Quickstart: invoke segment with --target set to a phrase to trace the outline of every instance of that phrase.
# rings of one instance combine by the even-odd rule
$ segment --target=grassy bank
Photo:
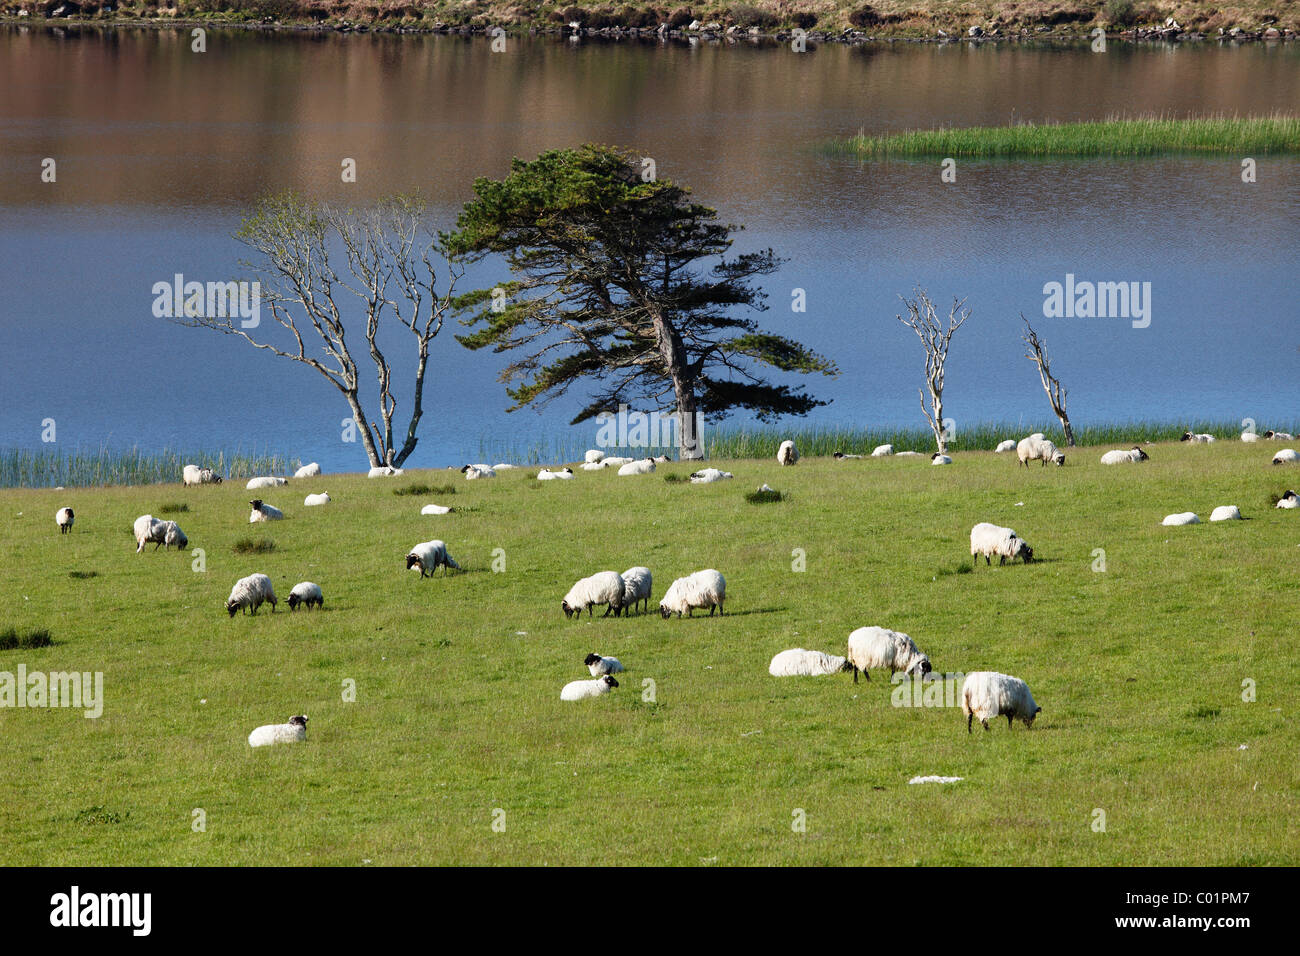
[[[147,452],[137,448],[122,450],[109,449],[66,451],[47,449],[1,448],[0,453],[0,487],[34,487],[128,485],[142,485],[177,481],[186,463],[213,469],[217,474],[234,478],[292,473],[298,460],[274,453],[212,452],[181,452],[168,449]]]
[[[1058,124],[918,130],[871,136],[861,134],[829,146],[829,151],[853,153],[871,158],[923,158],[948,157],[997,158],[1030,157],[1135,157],[1183,154],[1226,154],[1249,156],[1265,154],[1300,153],[1300,117],[1274,116],[1250,118],[1199,118],[1187,119],[1141,118]]]
[[[1019,469],[1007,455],[963,453],[946,469],[915,459],[715,462],[737,478],[704,487],[663,480],[691,469],[675,462],[639,479],[581,472],[573,481],[539,483],[521,470],[428,499],[393,493],[413,482],[445,485],[448,472],[409,472],[395,482],[329,475],[270,495],[287,520],[250,530],[245,489],[233,486],[1,491],[0,633],[47,634],[52,644],[0,651],[0,671],[103,671],[106,702],[98,720],[67,710],[0,710],[7,745],[0,749],[0,863],[11,864],[671,863],[676,864],[1294,864],[1298,862],[1300,664],[1294,646],[1294,560],[1300,512],[1270,509],[1267,497],[1300,482],[1300,471],[1269,465],[1274,443],[1205,445],[1155,444],[1144,466],[1103,468],[1098,447],[1079,451],[1067,467]],[[891,707],[888,679],[772,679],[765,670],[773,652],[799,646],[841,652],[850,629],[871,622],[910,632],[941,671],[1001,670],[1025,677],[1044,711],[1032,732],[1000,726],[968,736],[959,710]],[[675,575],[716,566],[729,580],[725,618],[564,620],[558,602],[577,576],[639,563],[654,569],[656,601]],[[235,578],[256,571],[271,574],[282,602],[295,581],[315,580],[325,591],[324,612],[227,617],[222,606]],[[968,528],[980,519],[1014,526],[1043,559],[1030,565],[969,569]],[[168,504],[206,563],[187,552],[132,553],[131,520]],[[580,661],[589,650],[619,656],[629,669],[612,695],[576,705],[559,702],[560,686],[587,675]],[[442,537],[465,572],[423,581],[402,566],[412,543]],[[244,740],[251,728],[302,712],[312,717],[306,744],[252,751]],[[1236,503],[1250,521],[1165,529],[1163,514]],[[765,482],[788,495],[782,502],[749,505],[743,495]],[[77,511],[74,533],[60,537],[52,513],[66,503]],[[922,774],[963,776],[957,785],[907,785]],[[304,510],[302,495],[326,489],[334,503]],[[420,517],[426,499],[456,507],[449,516]],[[235,553],[249,535],[275,543],[259,553]],[[1245,680],[1256,681],[1256,701],[1242,702]],[[796,811],[806,813],[806,833],[791,830]]]

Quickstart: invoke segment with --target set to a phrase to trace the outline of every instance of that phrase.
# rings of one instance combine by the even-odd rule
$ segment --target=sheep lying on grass
[[[264,488],[284,486],[289,481],[283,477],[264,476],[251,478],[246,485],[246,490],[256,490]]]
[[[72,507],[61,507],[56,513],[56,522],[61,534],[65,534],[70,533],[74,523],[75,517]]]
[[[309,507],[322,506],[329,503],[332,500],[327,492],[326,493],[310,494],[305,497],[304,502],[304,506]]]
[[[593,680],[579,680],[571,682],[565,685],[561,692],[561,701],[574,701],[597,697],[608,693],[619,685],[616,679],[608,674],[604,676]]]
[[[1243,520],[1241,513],[1238,507],[1234,505],[1216,507],[1212,512],[1210,518],[1210,522],[1216,522],[1228,520]]]
[[[236,582],[226,603],[226,608],[231,618],[239,611],[255,615],[258,609],[264,603],[269,603],[274,614],[277,605],[277,601],[270,578],[266,574],[256,573],[240,579]]]
[[[188,464],[183,467],[183,485],[188,486],[196,486],[206,484],[218,484],[222,483],[222,477],[209,468],[201,468],[192,464]]]
[[[625,614],[629,608],[636,609],[639,603],[644,602],[644,609],[647,610],[652,591],[652,575],[650,569],[642,566],[634,566],[622,573],[621,577],[624,583],[624,592],[622,606]]]
[[[492,467],[485,464],[467,464],[460,469],[465,475],[466,479],[471,480],[489,478],[496,478],[496,472]]]
[[[588,449],[584,455],[584,463],[588,464],[599,463],[606,457],[603,451],[595,449]]]
[[[1295,462],[1300,459],[1300,455],[1295,450],[1287,448],[1280,451],[1273,457],[1272,462],[1275,465]]]
[[[1184,433],[1180,440],[1181,442],[1202,443],[1212,443],[1217,440],[1212,434],[1204,433],[1192,433],[1189,431]]]
[[[1280,431],[1269,430],[1264,433],[1264,438],[1269,440],[1290,441],[1295,439],[1293,434]]]
[[[769,673],[775,677],[792,676],[818,676],[853,670],[853,665],[844,657],[834,656],[818,651],[795,648],[780,652],[773,657],[769,665]]]
[[[733,474],[714,468],[705,468],[690,475],[690,483],[711,483],[734,478]]]
[[[1033,549],[1011,529],[986,522],[980,522],[972,528],[970,536],[970,552],[973,558],[983,555],[986,559],[986,565],[991,565],[991,556],[996,554],[1000,557],[999,565],[1005,565],[1006,561],[1020,557],[1023,563],[1029,563],[1033,557]]]
[[[1161,523],[1166,526],[1178,526],[1199,524],[1201,519],[1193,512],[1185,512],[1167,515]]]
[[[322,471],[320,465],[315,462],[311,462],[300,467],[295,471],[294,478],[299,479],[321,475]]]
[[[863,456],[858,454],[847,454],[841,451],[837,451],[833,453],[833,459],[837,461],[854,460],[859,460],[863,458]]]
[[[894,445],[887,443],[875,447],[871,453],[871,457],[885,457],[895,455]]]
[[[367,478],[394,477],[399,476],[403,474],[403,469],[387,465],[370,468],[367,474]]]
[[[458,563],[449,555],[445,542],[438,539],[418,544],[412,548],[405,558],[407,570],[419,569],[421,578],[427,575],[432,576],[439,566],[444,567],[444,575],[451,569],[460,569]]]
[[[690,617],[694,609],[708,607],[712,618],[715,607],[720,614],[724,613],[726,583],[722,575],[714,569],[706,569],[673,581],[659,605],[661,616],[667,620],[674,612],[680,617],[684,615]]]
[[[1300,498],[1294,490],[1287,490],[1276,502],[1275,507],[1282,509],[1295,509],[1300,507]]]
[[[990,717],[1007,716],[1009,730],[1014,719],[1020,719],[1029,730],[1041,708],[1037,705],[1025,682],[1019,678],[995,672],[973,672],[966,675],[962,691],[962,711],[968,718],[968,733],[971,732],[973,720],[978,718],[987,731]]]
[[[936,466],[941,465],[947,465],[952,464],[952,459],[950,456],[936,452],[931,457],[931,464]]]
[[[553,472],[544,468],[539,471],[536,479],[542,481],[551,480],[570,480],[574,478],[574,474],[571,468],[566,467],[558,471]]]
[[[249,523],[255,523],[276,520],[282,520],[284,516],[281,510],[265,503],[260,499],[254,499],[249,502],[251,509]]]
[[[1130,463],[1137,463],[1149,460],[1149,457],[1138,445],[1129,450],[1113,450],[1105,453],[1101,456],[1100,463],[1107,465]]]
[[[653,459],[648,458],[628,462],[620,466],[617,474],[620,476],[627,476],[648,474],[654,472],[656,468],[656,464]]]
[[[1016,451],[1018,443],[1013,439],[1008,439],[999,443],[994,449],[995,453],[1004,453]]]
[[[623,672],[625,668],[617,658],[602,656],[593,652],[588,654],[584,660],[584,665],[588,667],[590,674],[594,677],[599,677],[613,673]]]
[[[928,656],[921,651],[907,634],[875,626],[868,626],[854,630],[848,637],[847,659],[854,672],[854,684],[858,683],[859,670],[869,681],[869,670],[875,668],[889,668],[891,676],[896,672],[901,671],[914,676],[923,676],[932,670]]]
[[[274,725],[263,725],[251,732],[248,738],[248,742],[251,747],[256,747],[287,743],[300,742],[306,740],[306,730],[308,719],[307,715],[297,715],[290,718],[287,723]]]
[[[428,504],[421,508],[421,515],[439,515],[451,513],[452,509],[447,506],[443,506],[435,504]]]
[[[577,581],[570,589],[562,601],[562,609],[568,619],[576,613],[580,617],[583,610],[587,610],[590,617],[594,616],[593,606],[598,605],[608,605],[602,617],[607,617],[612,611],[615,616],[619,616],[623,607],[626,584],[623,577],[613,571],[600,571],[595,574]]]
[[[301,582],[292,589],[287,601],[292,613],[300,605],[304,606],[309,612],[314,605],[319,608],[323,608],[323,596],[321,588],[313,582]]]
[[[161,546],[168,548],[174,545],[179,549],[185,548],[188,543],[187,537],[175,522],[159,520],[150,515],[142,515],[135,520],[133,528],[137,546],[137,553],[141,553],[146,543],[155,543],[155,551]]]

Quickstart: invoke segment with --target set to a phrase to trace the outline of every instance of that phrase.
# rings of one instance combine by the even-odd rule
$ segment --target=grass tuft
[[[89,571],[84,571],[74,570],[69,572],[69,577],[78,580],[84,580],[94,578],[98,576],[98,572],[93,570]]]
[[[273,552],[276,546],[272,539],[261,539],[243,538],[238,540],[233,544],[232,549],[236,554],[263,554]]]
[[[788,496],[782,492],[774,490],[757,490],[745,494],[745,500],[752,504],[777,503],[786,500]]]
[[[187,503],[169,503],[163,505],[158,509],[159,513],[165,515],[170,514],[187,513],[189,510]]]
[[[45,629],[34,629],[21,632],[15,628],[11,627],[0,632],[0,650],[31,649],[48,647],[54,645],[49,631]]]

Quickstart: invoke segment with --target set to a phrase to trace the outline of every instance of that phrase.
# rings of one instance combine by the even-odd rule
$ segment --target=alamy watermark
[[[70,708],[83,709],[85,718],[94,719],[103,714],[103,672],[28,672],[25,664],[18,664],[17,673],[0,670],[0,708]]]
[[[1047,282],[1043,287],[1044,300],[1043,315],[1048,318],[1131,318],[1133,328],[1147,328],[1151,321],[1152,294],[1150,281],[1106,282],[1076,281],[1074,273],[1067,273],[1064,283],[1053,281]]]
[[[692,419],[688,417],[684,429],[680,413],[640,412],[629,411],[628,406],[620,403],[618,413],[602,412],[595,417],[598,427],[595,443],[597,448],[627,448],[680,447],[688,452],[697,449],[703,433],[703,416],[697,412]]]
[[[160,318],[241,318],[240,326],[246,329],[257,328],[260,322],[261,281],[244,281],[210,282],[185,281],[183,274],[175,273],[172,282],[160,281],[151,286],[154,299],[152,310],[154,316]]]

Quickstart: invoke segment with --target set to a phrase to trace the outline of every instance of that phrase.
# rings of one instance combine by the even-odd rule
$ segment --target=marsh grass
[[[55,450],[16,448],[0,449],[0,487],[87,487],[168,483],[179,483],[184,465],[191,464],[213,469],[216,473],[233,478],[245,478],[257,475],[281,474],[290,469],[290,458],[271,453],[215,452],[184,452],[167,449],[157,452],[145,452],[138,448],[119,450],[104,448],[94,451],[63,452]]]

